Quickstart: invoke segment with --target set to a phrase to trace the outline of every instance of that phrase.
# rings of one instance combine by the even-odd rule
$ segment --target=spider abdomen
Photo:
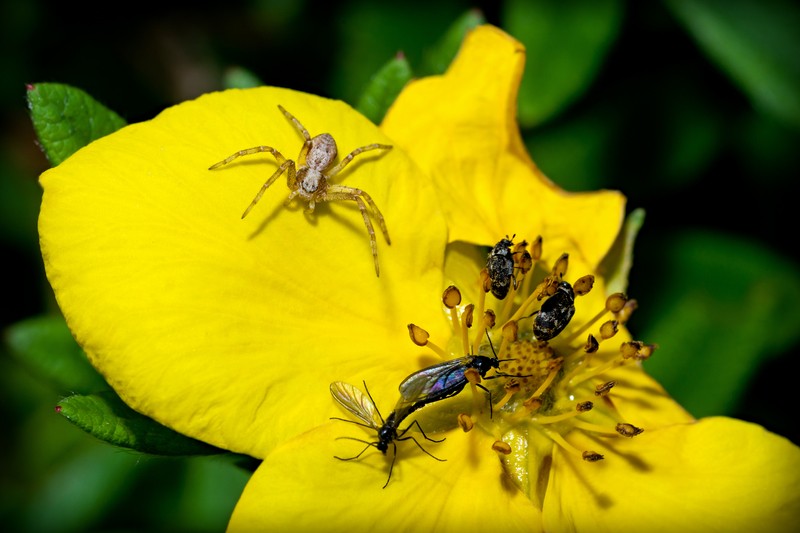
[[[335,141],[330,134],[324,133],[311,138],[311,146],[306,156],[305,161],[307,166],[320,172],[326,170],[332,163],[336,157],[338,152]]]

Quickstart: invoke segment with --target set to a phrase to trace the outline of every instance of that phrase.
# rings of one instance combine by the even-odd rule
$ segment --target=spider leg
[[[341,185],[329,184],[328,187],[328,195],[329,197],[331,192],[336,193],[342,192],[349,193],[363,197],[369,205],[377,219],[387,243],[387,244],[391,244],[391,240],[389,236],[387,227],[383,215],[369,194],[362,190],[355,188]]]
[[[267,181],[262,186],[252,201],[245,210],[241,217],[244,218],[261,198],[264,193],[284,171],[288,169],[290,178],[291,181],[295,174],[294,161],[290,160],[285,160]]]
[[[311,146],[311,136],[307,130],[299,121],[299,120],[290,113],[282,106],[278,105],[279,109],[301,134],[304,138],[304,143],[297,160],[300,162],[304,161],[304,157],[308,152]]]
[[[357,148],[344,157],[340,162],[327,173],[328,179],[332,178],[351,162],[356,156],[364,152],[379,149],[384,150],[388,150],[392,148],[392,145],[387,145],[375,143]]]
[[[376,274],[379,278],[379,269],[377,245],[374,229],[370,220],[366,205],[360,195],[353,191],[364,192],[357,189],[352,189],[348,187],[336,186],[330,186],[324,199],[325,201],[338,200],[352,200],[356,202],[362,215],[365,225],[369,234],[370,242],[375,268]]]
[[[299,190],[293,190],[289,195],[284,201],[283,204],[284,206],[288,206],[294,198],[298,195],[299,195]]]
[[[275,157],[279,164],[283,164],[286,160],[282,154],[272,147],[262,145],[236,152],[227,158],[209,167],[209,170],[213,170],[229,163],[239,157],[264,152],[269,152]]]

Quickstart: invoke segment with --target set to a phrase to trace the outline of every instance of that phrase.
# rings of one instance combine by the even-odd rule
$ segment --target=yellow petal
[[[386,243],[375,223],[381,275],[376,278],[367,231],[354,201],[319,204],[313,217],[304,216],[303,205],[282,206],[289,192],[284,178],[278,179],[244,220],[239,217],[278,164],[268,153],[252,155],[210,172],[209,166],[237,151],[267,143],[289,158],[297,158],[303,137],[277,109],[280,103],[303,123],[312,135],[329,131],[337,140],[341,154],[373,142],[391,143],[378,129],[344,103],[284,89],[262,88],[214,93],[169,109],[151,121],[132,125],[93,143],[41,177],[44,193],[39,225],[41,246],[48,277],[71,330],[91,360],[130,406],[179,431],[225,448],[261,457],[278,442],[312,426],[314,417],[326,417],[332,410],[327,384],[336,379],[371,379],[379,368],[400,380],[408,371],[408,354],[396,348],[408,345],[406,323],[423,319],[430,329],[445,325],[437,305],[419,306],[418,302],[435,300],[441,289],[445,227],[426,179],[401,149],[362,154],[333,181],[367,190],[384,215],[393,244]]]
[[[333,421],[302,435],[278,448],[264,460],[247,485],[235,509],[228,528],[228,532],[261,531],[319,531],[338,532],[367,531],[435,531],[439,532],[536,531],[541,523],[541,514],[508,478],[491,448],[493,440],[477,429],[465,434],[460,430],[429,436],[436,438],[447,437],[443,443],[428,442],[417,432],[411,433],[426,450],[445,461],[439,462],[425,454],[410,440],[397,442],[397,457],[389,484],[384,489],[391,461],[392,446],[386,457],[372,447],[359,458],[351,461],[339,461],[332,456],[352,457],[362,450],[366,444],[337,438],[346,436],[375,440],[375,433],[341,421]]]
[[[631,439],[621,438],[607,440],[582,437],[572,441],[579,447],[590,448],[605,455],[603,462],[587,463],[576,457],[557,452],[554,458],[544,512],[545,527],[548,531],[671,532],[755,531],[788,532],[797,530],[797,520],[800,515],[800,448],[754,424],[721,417],[649,431]]]
[[[589,264],[595,267],[611,246],[623,222],[625,199],[619,192],[568,193],[555,186],[533,163],[525,150],[516,121],[516,97],[524,66],[525,54],[523,45],[497,28],[488,25],[476,28],[467,36],[457,57],[444,75],[425,78],[412,82],[405,88],[387,114],[380,128],[399,145],[403,147],[432,179],[448,221],[450,243],[459,240],[486,245],[493,244],[504,235],[529,229],[544,236],[548,252],[545,256],[555,258],[563,250],[579,250]]]

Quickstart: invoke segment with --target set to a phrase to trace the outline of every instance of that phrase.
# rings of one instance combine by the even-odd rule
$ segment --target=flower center
[[[620,342],[612,340],[637,306],[636,302],[617,292],[607,297],[603,308],[594,312],[575,312],[594,285],[594,276],[586,275],[567,282],[568,254],[562,254],[551,268],[541,268],[542,241],[539,236],[529,247],[525,240],[515,245],[506,237],[490,252],[486,267],[479,275],[480,292],[477,304],[461,305],[461,291],[452,285],[444,291],[443,302],[451,321],[453,337],[446,350],[433,343],[425,330],[414,324],[408,325],[411,338],[418,346],[427,346],[446,360],[471,354],[482,361],[491,357],[491,368],[476,365],[465,373],[475,396],[473,412],[458,414],[458,424],[465,432],[477,427],[497,438],[491,449],[500,457],[506,471],[522,491],[541,506],[555,447],[590,463],[605,459],[601,453],[572,445],[576,431],[601,439],[634,437],[644,430],[621,418],[614,404],[614,382],[607,374],[621,365],[634,364],[650,356],[656,347],[637,341]],[[500,249],[505,258],[512,245],[514,266],[510,279],[499,279],[497,272],[508,273],[508,269],[492,269]],[[487,307],[487,294],[492,291],[497,311]],[[507,294],[498,300],[496,286],[508,287]],[[576,314],[586,319],[572,320]]]

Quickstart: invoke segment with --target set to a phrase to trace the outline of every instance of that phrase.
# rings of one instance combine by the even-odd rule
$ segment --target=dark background
[[[139,2],[106,11],[87,11],[67,2],[4,2],[0,8],[0,114],[0,244],[3,256],[1,327],[32,317],[57,311],[44,275],[35,229],[40,193],[36,178],[50,165],[38,147],[26,106],[25,83],[56,82],[78,86],[131,122],[147,120],[168,106],[235,83],[232,68],[243,68],[263,83],[342,99],[354,105],[374,72],[402,50],[418,76],[432,73],[429,55],[451,25],[471,9],[526,43],[528,61],[521,94],[520,126],[535,161],[549,176],[567,190],[620,189],[628,198],[629,209],[644,208],[647,217],[637,239],[628,293],[641,304],[629,325],[635,336],[661,346],[646,366],[694,416],[727,415],[757,423],[800,444],[800,428],[791,397],[800,326],[800,275],[798,271],[796,187],[800,133],[800,11],[792,2],[702,1],[670,2],[581,1],[405,2],[400,8],[362,0],[336,2],[236,1],[216,4]],[[193,531],[222,530],[248,474],[215,459],[160,459],[122,451],[96,441],[53,413],[53,405],[68,392],[46,381],[6,348],[0,348],[0,418],[5,426],[0,451],[0,519],[22,531],[135,530],[148,528]]]

